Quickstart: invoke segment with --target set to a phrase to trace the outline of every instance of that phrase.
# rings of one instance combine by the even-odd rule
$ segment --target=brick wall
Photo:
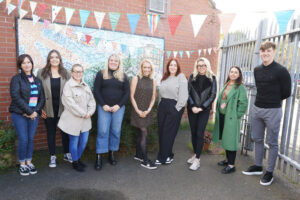
[[[165,38],[165,50],[183,50],[204,49],[217,46],[219,39],[220,22],[217,17],[218,10],[214,9],[208,5],[207,0],[192,0],[188,1],[176,0],[170,0],[171,4],[170,9],[170,14],[184,15],[176,31],[175,36],[172,36],[169,29],[167,18],[161,18],[158,25],[154,36]],[[51,5],[73,8],[76,10],[69,24],[76,25],[80,25],[80,19],[78,9],[82,9],[91,11],[108,12],[118,12],[122,13],[118,24],[115,31],[130,33],[130,27],[128,23],[126,13],[136,13],[142,15],[138,23],[135,33],[141,35],[150,35],[146,17],[146,2],[145,0],[92,0],[88,1],[84,0],[43,0],[35,2],[48,4],[48,7],[42,15],[40,19],[51,19]],[[10,103],[9,88],[9,83],[12,76],[16,74],[16,41],[15,18],[18,14],[16,8],[8,17],[5,5],[5,0],[0,5],[0,97],[0,120],[11,121],[8,109]],[[195,39],[189,14],[203,14],[208,15],[198,35]],[[43,121],[41,119],[39,125],[35,139],[35,149],[47,148],[47,143],[45,129]],[[194,52],[189,59],[185,54],[181,60],[177,55],[184,72],[188,76],[192,71],[193,63],[198,56],[198,52]],[[217,54],[213,53],[210,55],[206,54],[206,56],[211,62],[214,73],[217,69]],[[92,12],[91,13],[86,24],[87,27],[91,27],[98,28],[96,21]],[[54,22],[65,23],[65,11],[62,9]],[[102,25],[103,29],[111,30],[111,26],[109,20],[108,15],[106,15]],[[24,1],[22,8],[30,12],[24,18],[31,18],[31,10],[29,5],[29,1]],[[17,0],[12,0],[12,4],[17,5]],[[167,57],[165,54],[165,61],[167,61]],[[61,140],[58,135],[58,142]],[[204,56],[202,52],[201,56]]]

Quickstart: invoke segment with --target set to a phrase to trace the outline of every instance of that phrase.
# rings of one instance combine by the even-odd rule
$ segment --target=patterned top
[[[30,89],[31,87],[30,94],[29,105],[31,108],[35,108],[37,104],[38,100],[38,90],[37,86],[34,81],[34,79],[32,75],[27,75],[28,79],[30,83]]]

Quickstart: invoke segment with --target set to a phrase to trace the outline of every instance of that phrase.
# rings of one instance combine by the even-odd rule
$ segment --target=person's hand
[[[144,118],[144,116],[143,111],[139,110],[137,110],[137,113],[139,117]]]
[[[109,105],[105,105],[102,107],[104,111],[108,112],[112,112],[112,107],[108,106]]]
[[[29,118],[32,120],[35,120],[38,115],[37,112],[34,111],[30,116],[29,114]]]
[[[203,111],[203,109],[202,108],[198,108],[198,113]]]
[[[41,112],[41,116],[44,120],[45,119],[47,118],[47,114],[46,113],[42,108]]]
[[[91,117],[91,115],[89,114],[87,114],[82,118],[87,119]]]
[[[199,113],[199,111],[197,107],[192,107],[192,112],[195,114]]]
[[[147,111],[143,111],[143,114],[145,118],[148,114],[149,114],[151,110],[145,110]]]
[[[115,106],[111,107],[111,112],[117,112],[120,108],[120,106],[118,105],[113,105]]]

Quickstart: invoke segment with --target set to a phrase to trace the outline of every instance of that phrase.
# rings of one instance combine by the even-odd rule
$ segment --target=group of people
[[[188,160],[190,170],[198,170],[200,166],[200,158],[203,147],[205,129],[217,92],[216,78],[211,69],[209,60],[203,57],[199,58],[195,61],[193,71],[188,80],[182,72],[178,59],[172,58],[168,61],[158,91],[158,110],[157,114],[158,124],[159,150],[155,161],[150,160],[147,155],[147,127],[153,123],[153,108],[157,94],[157,82],[154,78],[154,68],[150,60],[142,60],[137,76],[132,78],[131,83],[123,70],[120,57],[116,54],[112,54],[109,58],[104,69],[98,72],[95,79],[93,93],[83,79],[84,68],[79,64],[72,65],[71,74],[63,67],[62,58],[58,51],[53,50],[48,53],[46,66],[38,71],[36,78],[33,73],[33,61],[30,55],[23,54],[18,57],[17,66],[20,72],[12,78],[10,87],[11,103],[9,110],[18,136],[18,156],[20,164],[19,173],[23,175],[36,174],[37,170],[31,161],[33,152],[33,140],[40,116],[45,120],[50,158],[49,167],[56,167],[55,145],[56,137],[56,128],[59,127],[61,133],[64,152],[64,160],[71,162],[74,169],[81,172],[86,166],[80,159],[88,141],[89,131],[92,127],[91,118],[97,108],[98,119],[97,124],[96,153],[95,170],[101,170],[104,154],[108,153],[108,160],[111,165],[117,164],[114,154],[119,148],[122,121],[124,115],[126,102],[130,99],[132,104],[131,117],[131,125],[139,129],[134,159],[141,162],[141,166],[150,169],[156,169],[159,165],[172,163],[174,159],[173,146],[184,110],[187,102],[187,112],[191,130],[191,137],[194,154]],[[283,67],[274,61],[275,44],[271,42],[264,42],[261,47],[261,56],[263,64],[255,68],[254,72],[257,88],[257,96],[254,108],[252,135],[255,141],[256,153],[256,164],[243,172],[247,175],[262,175],[262,159],[264,140],[264,131],[266,125],[270,148],[269,164],[266,174],[261,180],[261,184],[266,185],[271,184],[273,180],[272,174],[278,151],[278,135],[281,116],[281,101],[290,95],[290,81],[288,84],[289,72]],[[235,160],[238,147],[240,132],[240,121],[248,107],[247,93],[243,81],[242,70],[237,66],[232,66],[229,71],[228,77],[217,98],[216,107],[215,125],[213,133],[213,142],[222,141],[222,146],[226,152],[226,159],[217,163],[224,167],[221,172],[226,175],[235,171]]]

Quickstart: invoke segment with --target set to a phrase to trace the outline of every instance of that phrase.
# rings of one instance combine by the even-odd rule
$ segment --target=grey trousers
[[[280,128],[280,124],[282,115],[282,108],[260,108],[253,105],[252,114],[252,127],[251,136],[254,141],[255,145],[255,166],[262,166],[264,151],[264,142],[265,128],[267,133],[266,138],[266,142],[269,146],[269,150],[268,161],[267,171],[273,172],[278,154],[278,136]]]

